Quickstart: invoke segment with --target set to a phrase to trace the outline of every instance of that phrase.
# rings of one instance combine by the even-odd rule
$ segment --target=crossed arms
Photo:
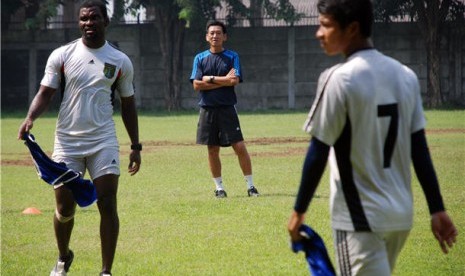
[[[238,84],[239,82],[239,78],[236,74],[236,70],[233,68],[224,76],[204,76],[203,75],[202,80],[193,80],[193,86],[194,90],[199,91],[203,91],[215,89],[225,86],[234,86]]]

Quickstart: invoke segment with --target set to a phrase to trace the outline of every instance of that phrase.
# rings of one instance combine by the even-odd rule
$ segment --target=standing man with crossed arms
[[[417,176],[425,195],[431,216],[431,229],[444,254],[455,243],[458,232],[445,209],[438,182],[428,149],[424,130],[425,124],[419,82],[414,72],[397,61],[384,55],[375,49],[370,38],[373,21],[373,8],[370,0],[318,0],[318,6],[320,27],[315,34],[326,54],[331,56],[341,54],[346,60],[320,75],[317,99],[303,128],[313,136],[304,162],[300,187],[288,225],[289,234],[294,242],[300,239],[299,229],[304,220],[304,216],[322,175],[329,155],[330,172],[330,206],[334,243],[339,275],[366,275],[387,276],[392,274],[396,260],[410,232],[413,222],[413,205],[410,166],[412,162]]]
[[[105,29],[109,23],[105,2],[98,0],[87,0],[81,4],[79,12],[79,26],[82,37],[53,51],[48,60],[39,90],[31,104],[26,118],[19,128],[18,139],[33,128],[33,123],[46,109],[57,91],[63,94],[58,116],[55,135],[54,151],[52,157],[55,162],[64,162],[69,168],[84,173],[87,169],[95,186],[97,194],[97,203],[101,218],[100,229],[102,264],[100,275],[110,275],[115,254],[119,230],[119,221],[117,209],[117,199],[118,181],[120,173],[119,149],[113,117],[113,105],[114,93],[118,91],[121,102],[121,115],[132,145],[129,160],[128,172],[133,175],[139,171],[141,160],[140,152],[143,148],[139,142],[138,123],[134,94],[132,63],[126,55],[108,43],[105,38]],[[55,276],[66,276],[75,255],[69,247],[73,227],[76,204],[70,190],[62,186],[55,189],[56,207],[54,218],[54,226],[59,253],[59,257],[50,275]]]
[[[223,44],[227,39],[226,26],[220,21],[210,21],[206,28],[206,40],[209,44],[210,49],[195,55],[192,73],[190,79],[193,85],[194,90],[199,91],[199,99],[200,112],[197,133],[197,144],[208,145],[208,158],[212,177],[216,187],[214,195],[218,198],[223,198],[227,196],[223,185],[221,161],[219,155],[221,147],[231,146],[238,157],[239,163],[246,181],[248,196],[260,196],[253,182],[251,160],[245,145],[235,105],[237,101],[234,86],[243,80],[238,53],[223,48]]]

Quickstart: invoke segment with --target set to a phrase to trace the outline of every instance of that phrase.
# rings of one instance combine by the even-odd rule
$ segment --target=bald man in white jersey
[[[79,12],[79,26],[83,37],[53,51],[48,60],[40,87],[19,130],[18,139],[31,130],[34,122],[48,107],[54,94],[59,90],[62,98],[56,126],[53,160],[57,162],[63,162],[70,168],[83,173],[87,170],[96,188],[98,208],[101,216],[100,230],[102,253],[102,267],[100,275],[110,275],[116,248],[119,229],[119,220],[117,210],[117,191],[120,172],[119,149],[113,117],[113,100],[117,92],[121,102],[121,115],[132,144],[129,159],[128,171],[132,176],[139,171],[141,160],[140,152],[143,148],[139,142],[138,120],[134,96],[132,63],[126,55],[105,41],[105,29],[109,23],[106,7],[103,1],[89,0],[81,4]],[[59,258],[50,275],[62,276],[67,274],[74,257],[73,251],[68,248],[73,227],[76,204],[69,189],[62,186],[55,190],[56,205],[54,225],[59,254]]]
[[[458,232],[445,210],[437,179],[427,146],[424,129],[425,123],[418,80],[414,72],[405,66],[374,49],[370,38],[373,19],[373,10],[371,0],[318,0],[320,26],[316,35],[327,55],[343,54],[345,61],[324,72],[320,77],[317,94],[304,129],[312,135],[310,146],[304,163],[301,182],[294,208],[288,224],[289,233],[293,242],[301,239],[298,231],[325,167],[328,157],[330,165],[330,207],[335,249],[339,275],[391,275],[397,258],[409,234],[413,219],[413,206],[410,167],[411,161],[425,194],[431,216],[432,231],[444,253],[455,243]]]

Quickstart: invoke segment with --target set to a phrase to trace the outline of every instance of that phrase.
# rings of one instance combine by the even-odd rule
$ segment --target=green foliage
[[[283,20],[287,23],[293,25],[293,23],[299,20],[300,20],[303,15],[303,14],[297,12],[292,4],[287,0],[277,0],[274,4],[272,1],[268,0],[264,0],[264,3],[265,9],[267,13],[270,17],[275,19],[278,20]]]
[[[465,24],[465,1],[454,0],[451,2],[450,11],[446,19],[447,21],[451,21],[456,22],[460,24]]]
[[[125,0],[114,0],[113,3],[114,8],[111,20],[114,21],[119,22],[124,21],[125,7]]]
[[[177,4],[181,7],[181,11],[179,14],[179,19],[186,20],[191,28],[203,28],[206,22],[210,19],[215,18],[215,9],[221,6],[220,0],[176,0]]]
[[[121,228],[113,271],[117,275],[308,275],[307,265],[302,254],[293,254],[290,250],[286,226],[295,199],[303,161],[309,138],[300,128],[307,115],[306,110],[292,112],[276,111],[240,113],[241,123],[252,160],[256,185],[263,196],[256,198],[247,198],[245,184],[235,155],[230,147],[221,149],[225,184],[229,196],[224,200],[217,200],[213,195],[214,186],[209,174],[206,148],[195,144],[195,133],[198,116],[197,112],[142,114],[139,119],[141,140],[144,145],[141,172],[131,177],[126,172],[130,143],[119,115],[114,117],[121,146],[121,172],[118,203]],[[52,188],[38,179],[25,146],[15,138],[22,118],[2,114],[1,125],[2,129],[1,146],[2,154],[1,179],[2,275],[48,275],[57,257],[57,252],[52,223],[55,206]],[[465,226],[463,218],[465,192],[463,188],[465,153],[464,124],[465,110],[437,111],[426,111],[428,142],[439,178],[446,207],[460,232]],[[415,206],[414,227],[399,258],[393,275],[465,275],[465,243],[460,239],[448,255],[443,255],[430,230],[428,209],[420,186],[413,176],[414,202]],[[70,271],[71,275],[96,275],[101,267],[98,211],[95,205],[85,209],[78,208],[71,244],[76,256]],[[329,249],[330,257],[334,259],[328,207],[329,187],[326,171],[305,220],[318,231]],[[32,132],[45,151],[51,155],[55,124],[55,114],[47,114],[36,121]],[[42,215],[28,216],[20,214],[27,207],[36,207],[42,211]]]
[[[63,5],[63,0],[42,0],[41,2],[40,0],[40,5],[37,14],[36,13],[34,17],[27,18],[25,24],[27,29],[38,29],[43,24],[50,18],[57,15],[57,8],[59,5]]]
[[[230,1],[226,1],[225,6],[228,12],[227,11],[226,20],[227,24],[231,26],[235,25],[239,18],[240,19],[247,18],[252,19],[251,11],[252,7],[251,8],[247,8],[240,0],[228,0]]]
[[[453,21],[455,26],[463,26],[465,23],[465,2],[458,0],[432,0],[428,1],[420,0],[381,0],[374,1],[375,15],[375,20],[382,22],[390,22],[405,16],[408,20],[416,21],[425,44],[427,56],[427,88],[428,100],[425,105],[432,107],[440,107],[444,101],[440,84],[441,66],[441,56],[440,52],[441,36],[444,32],[443,29],[448,27],[446,23]],[[463,32],[465,28],[456,28]],[[460,51],[460,49],[455,50]]]
[[[2,2],[2,24],[4,21],[8,22],[7,18],[12,14],[19,10],[19,9],[24,8],[26,12],[25,27],[32,30],[38,29],[45,26],[48,20],[53,17],[57,15],[57,8],[61,5],[65,5],[72,2],[77,0],[26,0],[22,1],[16,0],[7,0]],[[108,4],[108,0],[102,0],[107,4]]]
[[[373,2],[374,6],[374,13],[376,21],[384,22],[388,22],[392,21],[392,17],[402,16],[409,16],[414,19],[415,15],[415,11],[413,9],[413,2],[410,0],[381,0]]]
[[[244,5],[243,1],[237,0],[156,0],[133,0],[129,6],[128,11],[129,12],[139,9],[140,7],[170,10],[173,9],[180,9],[179,15],[179,19],[187,20],[190,26],[199,27],[203,27],[206,21],[212,19],[216,19],[216,13],[215,9],[222,6],[226,8],[227,12],[226,19],[229,25],[234,25],[237,19],[252,19],[253,10],[263,8],[266,16],[278,20],[283,20],[291,25],[304,15],[297,12],[289,0],[258,0],[255,4],[248,7]]]
[[[1,4],[1,10],[2,18],[3,20],[4,16],[10,16],[15,13],[18,9],[24,6],[23,2],[22,1],[14,0],[3,0]]]
[[[304,14],[298,13],[292,4],[289,0],[260,0],[250,1],[249,7],[245,6],[241,0],[225,0],[225,6],[228,11],[226,18],[229,25],[234,25],[238,19],[249,19],[250,21],[261,20],[264,18],[271,18],[277,20],[283,20],[292,26],[295,22],[301,19]],[[260,18],[256,18],[258,14]]]
[[[400,16],[407,16],[414,20],[418,20],[420,13],[424,13],[426,10],[435,8],[431,6],[436,4],[442,6],[449,5],[443,18],[447,21],[452,21],[465,22],[465,2],[457,0],[436,1],[433,4],[433,1],[413,0],[379,0],[374,2],[375,20],[383,22],[391,22],[393,18]]]

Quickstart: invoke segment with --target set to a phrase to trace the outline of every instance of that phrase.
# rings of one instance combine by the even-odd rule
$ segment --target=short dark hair
[[[222,29],[223,33],[227,33],[226,27],[224,23],[220,21],[214,20],[210,20],[212,21],[208,21],[206,26],[206,30],[207,34],[208,32],[209,27],[214,26],[220,26]]]
[[[331,15],[335,21],[337,21],[341,27],[343,29],[353,22],[359,22],[360,26],[360,31],[362,35],[366,37],[370,37],[372,33],[372,27],[374,18],[373,11],[373,5],[371,0],[318,0],[317,6],[319,14]]]
[[[100,9],[105,20],[108,21],[109,21],[109,19],[105,1],[103,0],[85,0],[84,2],[83,0],[79,8],[79,13],[82,8],[96,7]]]

